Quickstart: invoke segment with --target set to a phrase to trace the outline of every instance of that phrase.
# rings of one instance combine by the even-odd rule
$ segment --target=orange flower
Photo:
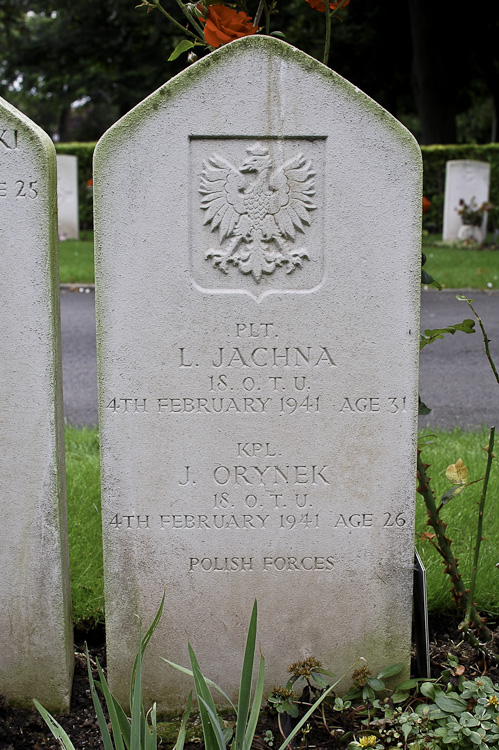
[[[312,8],[321,12],[325,12],[325,0],[306,0]],[[329,2],[329,6],[331,10],[335,10],[340,4],[342,8],[349,4],[350,0],[346,0],[342,5],[340,0],[336,2]]]
[[[431,205],[431,202],[424,196],[423,195],[422,202],[422,213],[425,214],[429,209]]]
[[[208,15],[206,19],[200,18],[200,21],[205,22],[204,34],[206,42],[211,46],[215,48],[239,38],[249,35],[255,34],[259,29],[253,25],[253,20],[242,11],[238,11],[234,9],[220,4],[210,5],[208,9]]]

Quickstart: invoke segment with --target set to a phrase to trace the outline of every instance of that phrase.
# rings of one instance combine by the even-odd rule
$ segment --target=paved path
[[[432,409],[432,414],[420,420],[422,425],[475,427],[484,424],[499,424],[499,389],[485,357],[482,336],[478,333],[467,335],[459,332],[426,347],[421,353],[420,384],[421,397]],[[97,379],[96,366],[94,292],[63,290],[61,294],[62,341],[65,416],[71,423],[95,425],[97,421]],[[423,292],[421,323],[422,329],[445,327],[473,316],[467,304],[457,301],[455,292]],[[475,301],[474,305],[482,318],[489,337],[491,351],[499,368],[499,293],[469,292]]]

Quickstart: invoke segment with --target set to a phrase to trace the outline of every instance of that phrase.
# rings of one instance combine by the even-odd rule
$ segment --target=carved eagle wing
[[[274,195],[273,204],[271,210],[278,227],[283,236],[287,239],[294,239],[297,231],[304,232],[304,225],[310,226],[309,213],[317,208],[312,199],[315,194],[314,175],[311,160],[307,160],[301,153],[288,160],[270,175],[269,186]]]
[[[241,192],[245,185],[244,176],[228,161],[214,152],[203,164],[199,191],[202,195],[201,208],[206,211],[204,225],[211,223],[212,231],[218,228],[220,242],[232,235],[240,216],[246,213],[243,197]]]

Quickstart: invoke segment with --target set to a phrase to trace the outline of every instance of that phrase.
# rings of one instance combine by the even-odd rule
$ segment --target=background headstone
[[[59,305],[56,242],[56,162],[53,144],[45,132],[0,98],[0,250],[2,261],[0,280],[0,396],[2,407],[0,426],[0,501],[1,513],[0,538],[0,693],[14,704],[31,706],[34,696],[50,710],[61,712],[68,710],[71,692],[73,661],[65,498],[64,445],[60,359]]]
[[[478,207],[489,199],[490,163],[470,160],[456,160],[446,162],[446,175],[444,205],[443,236],[443,241],[451,241],[457,239],[461,224],[461,218],[457,211],[461,198],[468,204],[474,198]],[[488,216],[486,212],[482,223],[483,237],[485,237]]]
[[[79,216],[78,193],[78,160],[76,156],[70,155],[57,155],[57,185],[58,219],[58,231],[60,239],[79,239]]]
[[[394,661],[409,663],[411,629],[420,280],[421,162],[419,148],[407,130],[357,88],[306,55],[275,39],[250,37],[230,44],[188,68],[121,119],[100,141],[95,154],[97,327],[99,364],[107,650],[110,681],[120,700],[127,701],[130,668],[138,643],[137,613],[148,627],[167,585],[165,613],[146,655],[145,695],[163,711],[183,706],[191,681],[161,662],[160,655],[188,665],[187,639],[192,643],[204,671],[233,697],[237,693],[245,635],[254,598],[259,602],[259,641],[266,659],[268,687],[285,682],[289,663],[313,655],[339,675],[360,656],[367,658],[373,672]]]

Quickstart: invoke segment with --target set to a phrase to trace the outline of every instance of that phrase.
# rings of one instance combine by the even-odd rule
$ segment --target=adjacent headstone
[[[57,182],[58,216],[58,231],[60,239],[79,239],[79,214],[78,191],[78,161],[76,156],[70,155],[57,155]]]
[[[0,250],[2,261],[0,280],[0,317],[2,332],[0,343],[0,396],[3,417],[0,422],[0,503],[1,511],[0,538],[0,691],[12,704],[31,706],[34,696],[51,711],[62,712],[69,708],[73,665],[64,474],[64,446],[60,357],[60,336],[56,236],[56,162],[53,144],[44,132],[6,102],[0,98]]]
[[[474,199],[478,207],[489,200],[490,171],[490,164],[486,162],[481,162],[470,160],[447,161],[446,168],[443,229],[443,241],[450,241],[458,239],[470,239],[464,235],[459,236],[462,225],[460,216],[458,212],[460,199],[469,204]],[[485,213],[481,227],[481,241],[486,237],[487,213]]]
[[[409,666],[411,628],[420,279],[421,157],[416,141],[400,123],[350,83],[304,54],[276,39],[249,37],[222,48],[188,68],[144,101],[112,128],[98,144],[95,159],[98,341],[108,667],[112,689],[126,703],[130,670],[138,642],[138,614],[147,628],[166,588],[165,613],[146,655],[144,693],[164,711],[182,707],[192,683],[159,659],[160,655],[188,665],[187,640],[191,641],[204,672],[234,697],[237,692],[246,630],[254,598],[259,604],[259,642],[266,659],[268,687],[286,681],[288,663],[313,655],[339,675],[362,655],[374,672],[398,660]]]

